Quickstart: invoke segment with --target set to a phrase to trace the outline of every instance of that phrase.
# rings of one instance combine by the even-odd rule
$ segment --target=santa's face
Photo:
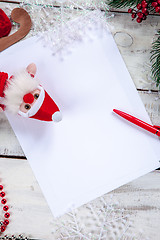
[[[39,85],[38,88],[37,88],[31,92],[24,95],[23,100],[23,101],[20,106],[18,114],[24,117],[32,118],[44,121],[53,121],[57,122],[61,121],[62,117],[58,107],[51,97],[48,94],[43,88],[43,87]]]
[[[41,91],[41,90],[37,88],[38,89],[36,89],[30,93],[34,96],[32,97],[34,97],[33,102],[27,103],[23,100],[22,104],[20,106],[20,111],[26,113],[33,107],[35,103],[38,99],[40,95]]]

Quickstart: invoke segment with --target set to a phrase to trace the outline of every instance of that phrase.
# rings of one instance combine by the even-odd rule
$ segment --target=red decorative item
[[[142,8],[146,8],[148,6],[147,2],[143,1],[142,2]]]
[[[1,192],[0,195],[2,197],[6,196],[5,195],[5,192]]]
[[[142,5],[140,4],[139,5],[138,3],[137,8],[139,11],[142,7]]]
[[[142,18],[139,18],[138,16],[137,21],[139,23],[141,23],[142,22]]]
[[[0,229],[0,233],[3,233],[6,229],[6,228],[9,223],[9,221],[10,220],[6,219],[10,217],[10,213],[6,212],[6,210],[7,212],[9,208],[6,204],[4,207],[3,205],[3,211],[7,213],[4,214],[4,218],[6,218],[2,221],[0,221],[0,226],[1,224]],[[0,197],[2,197],[2,198],[1,203],[4,204],[8,201],[7,200],[3,198],[5,196],[5,192],[0,192]],[[3,185],[0,185],[0,190],[3,190]],[[1,240],[1,236],[0,238]]]
[[[12,25],[9,18],[8,17],[2,9],[0,9],[0,38],[9,35],[9,34],[11,30]]]
[[[139,12],[138,11],[137,15],[139,18],[143,18],[143,13]]]
[[[160,14],[160,0],[155,0],[151,1],[147,0],[143,0],[141,3],[137,4],[136,8],[133,9],[131,8],[128,9],[128,13],[130,13],[133,21],[135,17],[136,19],[136,21],[139,23],[143,22],[142,21],[147,19],[147,15],[148,15],[150,11],[152,13],[154,9],[155,12]],[[136,17],[137,15],[137,18]]]
[[[6,204],[7,200],[6,199],[2,199],[1,202],[2,204]]]
[[[132,13],[131,17],[132,15],[132,18],[136,18],[136,13]]]
[[[3,208],[4,211],[8,211],[9,208],[6,204]]]
[[[159,6],[158,5],[158,2],[152,2],[152,6],[155,7]]]
[[[132,13],[132,9],[130,7],[128,10],[128,13]]]
[[[160,11],[160,6],[157,6],[155,9],[155,10],[158,14]]]
[[[5,219],[7,220],[4,220],[3,224],[5,225],[5,226],[9,224],[9,220]]]
[[[34,99],[34,96],[30,93],[26,94],[25,94],[23,98],[23,100],[25,103],[29,103],[29,104],[33,103]]]
[[[9,218],[10,216],[10,214],[8,212],[4,214],[5,219],[6,218]]]
[[[143,8],[142,11],[143,15],[144,14],[147,12],[147,8]]]
[[[6,228],[5,226],[1,226],[1,232],[3,232],[7,229]]]

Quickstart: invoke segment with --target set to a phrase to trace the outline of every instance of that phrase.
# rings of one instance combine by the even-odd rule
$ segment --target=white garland
[[[108,6],[106,5],[105,0],[99,0],[98,3],[94,3],[94,1],[92,1],[84,0],[79,2],[78,0],[66,0],[68,1],[60,0],[57,1],[53,0],[23,0],[20,6],[27,10],[31,17],[33,24],[32,31],[32,35],[35,35],[40,32],[47,32],[45,31],[51,32],[56,27],[64,25],[69,21],[74,19],[80,16],[84,16],[85,15],[89,12],[94,9],[99,10],[103,9],[103,11],[107,11],[108,10]]]
[[[61,57],[62,58],[75,48],[80,41],[83,41],[87,39],[91,39],[92,41],[92,34],[89,33],[97,29],[102,32],[104,31],[108,28],[106,20],[106,17],[104,13],[98,10],[94,10],[89,12],[83,16],[81,16],[60,26],[56,27],[50,31],[51,30],[49,30],[44,33],[39,33],[39,38],[42,42],[43,40],[43,45],[51,48],[53,54],[57,54],[58,53]],[[91,31],[87,31],[89,30],[93,30]]]

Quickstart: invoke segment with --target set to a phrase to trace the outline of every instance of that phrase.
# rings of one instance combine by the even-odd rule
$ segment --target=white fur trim
[[[62,120],[62,115],[60,111],[55,112],[52,116],[52,119],[54,122],[58,122]]]
[[[43,103],[45,97],[45,93],[43,87],[40,86],[36,87],[40,90],[40,93],[39,97],[29,111],[25,113],[19,110],[18,113],[20,115],[24,117],[31,117],[35,115],[41,107]]]
[[[13,79],[9,80],[9,83],[7,88],[4,92],[5,96],[2,102],[6,107],[6,111],[7,110],[13,113],[17,113],[19,112],[19,108],[21,104],[23,101],[23,96],[26,94],[31,92],[37,88],[39,84],[38,80],[36,78],[32,78],[29,73],[25,70],[16,74],[15,74]]]

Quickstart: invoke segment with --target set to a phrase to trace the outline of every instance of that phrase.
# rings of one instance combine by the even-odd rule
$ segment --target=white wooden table
[[[34,238],[50,240],[57,239],[54,232],[54,226],[55,220],[50,211],[37,182],[26,159],[22,149],[15,136],[4,114],[0,114],[0,184],[3,184],[7,195],[8,203],[10,207],[11,219],[10,223],[5,234],[18,234],[23,233],[28,236],[29,235]],[[145,21],[141,24],[137,24],[136,21],[132,21],[126,10],[118,11],[113,9],[114,17],[108,20],[111,26],[111,30],[120,51],[129,71],[153,124],[160,124],[160,101],[159,94],[155,86],[149,78],[150,68],[148,67],[152,40],[156,30],[160,29],[160,16],[152,15]],[[111,193],[113,201],[118,201],[118,207],[123,208],[130,214],[130,218],[132,225],[130,230],[137,238],[133,239],[146,239],[159,240],[160,208],[160,172],[157,170],[117,189]],[[10,10],[18,6],[16,0],[8,2],[0,1],[0,6],[9,16]],[[110,239],[121,239],[120,236],[116,236]]]

